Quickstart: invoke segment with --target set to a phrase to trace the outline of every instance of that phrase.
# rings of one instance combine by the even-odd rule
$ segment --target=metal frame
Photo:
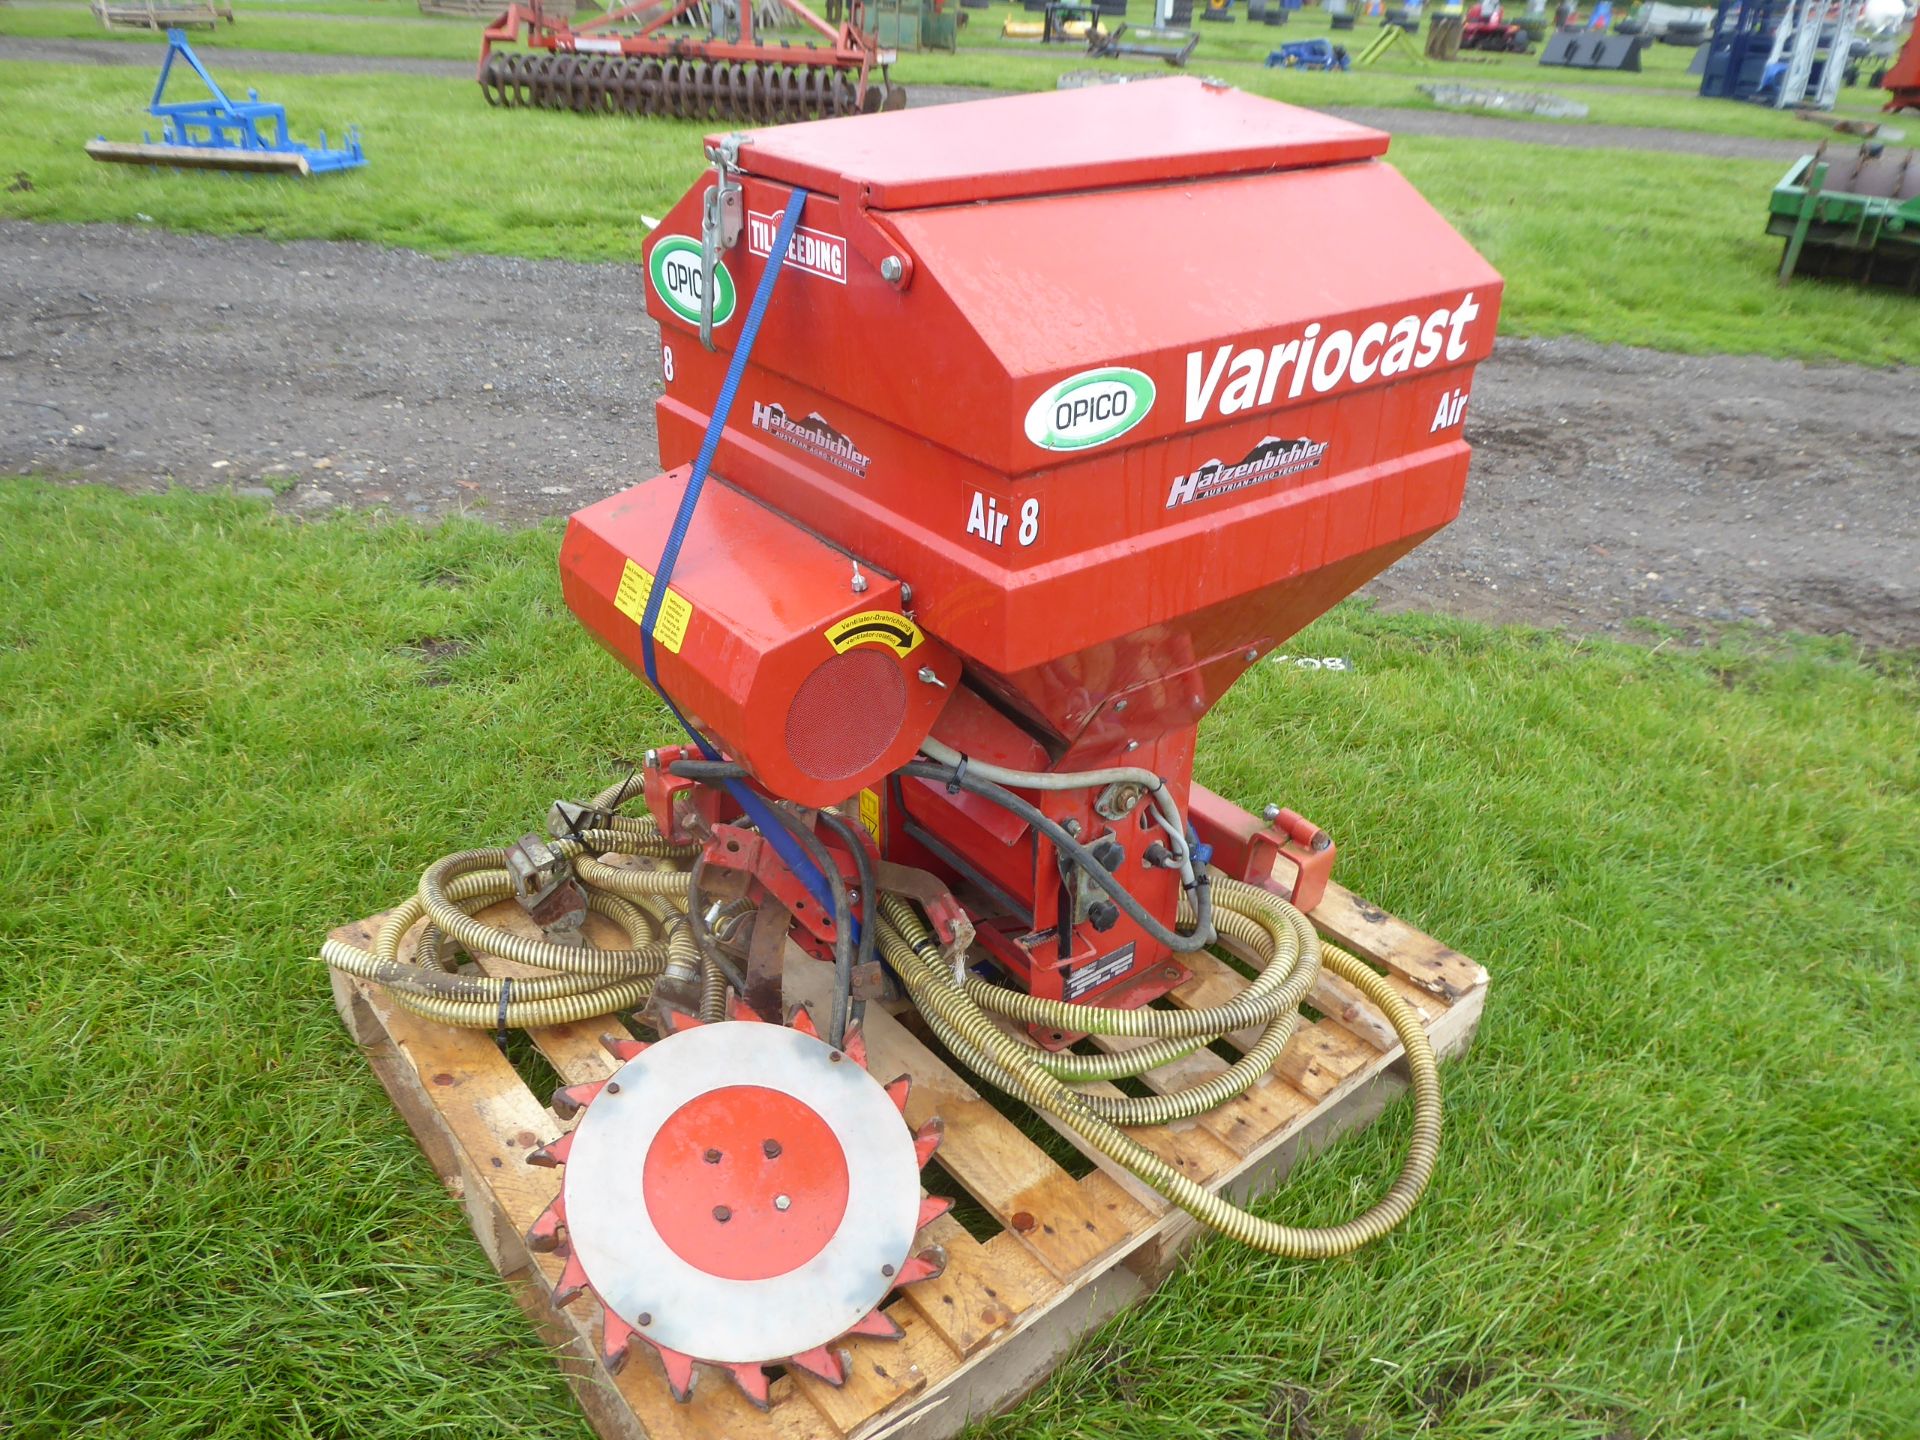
[[[836,28],[798,0],[778,0],[779,6],[829,43],[824,49],[810,45],[798,48],[756,41],[754,4],[736,6],[740,35],[738,40],[661,35],[662,31],[695,10],[708,6],[711,0],[634,1],[575,27],[569,18],[549,19],[540,0],[514,0],[503,15],[484,31],[477,76],[484,85],[489,58],[496,43],[520,44],[552,53],[744,63],[806,64],[838,71],[857,70],[856,92],[864,92],[871,66],[891,63],[891,53],[882,53],[864,27],[864,0],[846,0],[846,20]],[[641,28],[631,33],[609,33],[615,25],[639,19]],[[718,30],[718,7],[714,7],[710,30]]]
[[[208,168],[317,174],[355,168],[367,163],[356,130],[350,129],[344,147],[328,147],[324,130],[317,145],[310,146],[291,138],[284,105],[261,101],[251,88],[246,101],[234,102],[212,77],[180,28],[167,30],[168,47],[147,110],[164,124],[161,140],[156,144],[149,133],[140,145],[123,145],[98,139],[85,148],[97,160]],[[209,99],[166,103],[164,95],[176,61],[182,59],[209,91]]]

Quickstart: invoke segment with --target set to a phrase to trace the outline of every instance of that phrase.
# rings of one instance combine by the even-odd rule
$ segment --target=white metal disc
[[[921,1198],[914,1139],[885,1089],[857,1063],[818,1039],[776,1024],[733,1021],[677,1032],[627,1063],[582,1113],[564,1169],[562,1191],[570,1240],[598,1297],[648,1339],[698,1359],[728,1363],[776,1361],[833,1341],[882,1301],[912,1250]],[[667,1125],[674,1154],[684,1154],[688,1134],[734,1097],[713,1095],[745,1087],[777,1092],[765,1110],[800,1148],[768,1164],[830,1166],[835,1143],[845,1164],[845,1204],[837,1222],[816,1214],[824,1243],[798,1245],[808,1256],[785,1272],[740,1279],[713,1273],[680,1253],[721,1244],[735,1235],[766,1234],[767,1224],[805,1223],[805,1201],[777,1196],[804,1213],[774,1219],[758,1197],[733,1231],[707,1229],[721,1161],[712,1174],[665,1167],[668,1144],[655,1156],[655,1141]],[[739,1261],[751,1270],[756,1253],[780,1265],[785,1252],[764,1245],[741,1250]],[[648,1192],[666,1213],[651,1213]],[[680,1177],[663,1189],[662,1175]]]

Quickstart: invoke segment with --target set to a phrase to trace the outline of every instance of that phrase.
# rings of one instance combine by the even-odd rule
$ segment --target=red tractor
[[[1519,54],[1529,53],[1533,39],[1522,26],[1504,22],[1500,4],[1489,5],[1475,4],[1464,16],[1461,49],[1495,50]]]

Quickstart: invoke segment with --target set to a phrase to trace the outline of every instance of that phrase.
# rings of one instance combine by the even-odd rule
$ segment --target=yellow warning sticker
[[[859,821],[877,843],[881,842],[880,818],[881,814],[879,794],[871,789],[864,789],[858,793]]]
[[[693,606],[683,595],[669,587],[655,623],[654,639],[674,654],[680,653],[693,612]],[[614,600],[616,608],[638,624],[642,620],[650,598],[654,578],[652,573],[627,558]]]
[[[887,645],[903,658],[909,655],[923,642],[924,634],[908,616],[896,612],[876,610],[851,615],[829,627],[824,634],[837,653],[842,653],[858,645],[877,643]]]

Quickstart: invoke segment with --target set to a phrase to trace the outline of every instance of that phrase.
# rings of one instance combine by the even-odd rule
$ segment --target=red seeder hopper
[[[1323,833],[1294,816],[1270,827],[1191,781],[1201,719],[1246,669],[1456,515],[1469,461],[1460,427],[1474,366],[1491,349],[1502,283],[1493,270],[1385,163],[1383,134],[1190,79],[1171,79],[755,133],[738,149],[739,237],[704,274],[698,237],[711,178],[669,212],[648,245],[649,311],[661,324],[666,389],[657,413],[664,474],[574,516],[561,562],[568,601],[606,647],[638,670],[642,637],[620,594],[625,572],[658,562],[782,214],[799,191],[808,197],[780,279],[671,583],[687,607],[684,642],[657,651],[662,688],[773,794],[818,807],[856,799],[889,859],[939,872],[980,903],[979,936],[1008,977],[1038,996],[1137,1007],[1184,975],[1163,937],[1181,902],[1180,842],[1135,785],[1073,783],[1029,792],[1032,805],[1098,855],[1154,923],[1139,924],[1026,816],[950,782],[900,771],[918,752],[1059,777],[1126,766],[1164,779],[1165,797],[1230,871],[1263,882],[1280,852],[1303,863],[1302,901],[1332,858]],[[1161,259],[1121,286],[1085,263],[1092,237],[1123,237],[1127,253]],[[698,339],[702,286],[714,291],[712,353]]]

